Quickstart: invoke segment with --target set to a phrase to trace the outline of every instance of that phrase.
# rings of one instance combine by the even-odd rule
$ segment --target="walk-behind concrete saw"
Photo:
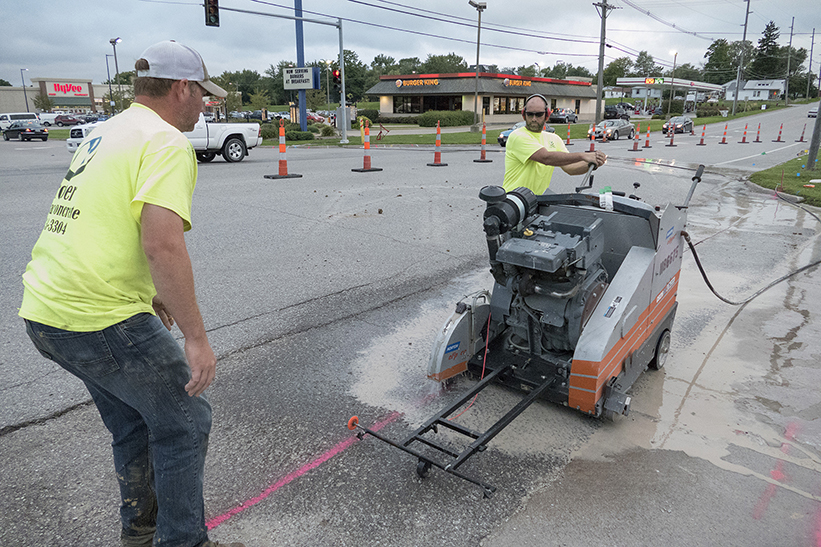
[[[428,377],[441,382],[468,371],[482,379],[458,402],[433,417],[402,442],[395,442],[360,425],[355,417],[348,423],[351,429],[360,429],[359,438],[368,433],[419,458],[417,472],[424,478],[432,465],[482,486],[488,496],[494,487],[459,473],[457,469],[538,398],[565,405],[595,417],[613,418],[630,413],[630,388],[645,370],[662,368],[669,352],[683,250],[688,205],[705,167],[699,166],[683,206],[652,207],[640,201],[638,197],[604,189],[597,196],[583,191],[592,188],[591,170],[577,193],[536,195],[524,187],[506,193],[499,185],[482,188],[479,197],[486,202],[484,225],[494,283],[492,293],[484,290],[462,299],[437,336],[429,364]],[[488,430],[480,433],[454,423],[450,417],[491,382],[499,382],[527,393],[523,399]],[[474,440],[460,453],[425,434],[436,433],[441,426]],[[444,463],[429,455],[431,449],[453,459]],[[415,443],[424,445],[425,453],[410,447]]]

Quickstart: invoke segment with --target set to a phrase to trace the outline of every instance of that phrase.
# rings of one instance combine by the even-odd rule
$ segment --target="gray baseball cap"
[[[171,40],[152,45],[143,52],[140,57],[148,62],[150,69],[137,71],[137,77],[151,77],[164,79],[179,80],[185,79],[196,82],[204,88],[209,94],[219,97],[227,97],[227,92],[210,80],[208,72],[200,54],[193,49]]]

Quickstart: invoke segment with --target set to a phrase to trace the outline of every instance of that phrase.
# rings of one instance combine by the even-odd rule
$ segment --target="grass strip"
[[[815,170],[809,170],[807,164],[808,154],[805,150],[803,155],[776,166],[751,174],[750,181],[765,188],[774,189],[784,193],[803,197],[806,204],[814,206],[821,206],[821,182],[810,183],[811,179],[821,181],[821,163],[816,159],[816,165]]]

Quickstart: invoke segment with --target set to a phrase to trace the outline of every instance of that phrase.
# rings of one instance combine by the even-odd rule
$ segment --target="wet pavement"
[[[219,360],[218,375],[209,396],[215,410],[206,474],[206,510],[213,540],[245,542],[247,546],[346,545],[654,545],[821,546],[821,420],[819,323],[813,305],[821,298],[817,268],[789,278],[742,307],[723,304],[706,287],[688,250],[684,257],[671,352],[663,370],[645,373],[632,389],[632,412],[617,423],[602,422],[553,404],[535,403],[462,469],[498,488],[490,500],[476,486],[435,470],[424,480],[417,477],[415,459],[370,437],[359,440],[344,426],[351,415],[397,440],[460,396],[474,381],[460,377],[448,391],[424,378],[433,337],[459,298],[490,284],[477,189],[502,179],[503,157],[494,148],[491,165],[474,163],[477,149],[445,152],[450,168],[426,168],[433,150],[377,149],[371,152],[382,173],[350,174],[361,160],[360,149],[288,149],[289,168],[304,178],[273,182],[261,176],[276,171],[277,150],[261,148],[240,164],[201,164],[193,229],[187,239],[197,274],[198,295]],[[111,466],[108,436],[80,384],[35,353],[15,316],[21,290],[18,281],[54,188],[69,162],[61,142],[25,148],[12,142],[1,148],[3,239],[0,368],[8,380],[0,392],[0,467],[0,540],[9,545],[111,545],[117,542],[117,486]],[[714,287],[729,300],[741,300],[777,278],[821,257],[818,222],[810,213],[744,184],[743,146],[696,148],[682,139],[678,148],[655,146],[640,162],[628,152],[626,140],[608,144],[611,159],[594,183],[628,191],[639,181],[639,195],[651,204],[682,203],[696,164],[707,163],[707,174],[690,204],[688,230]],[[468,427],[484,428],[516,402],[519,393],[493,386],[458,420]],[[767,144],[767,162],[789,157],[795,149]],[[552,189],[569,192],[579,180],[557,173]]]

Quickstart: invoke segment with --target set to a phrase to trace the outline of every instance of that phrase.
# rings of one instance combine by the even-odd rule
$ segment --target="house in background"
[[[738,100],[778,100],[782,97],[785,90],[785,80],[769,79],[771,80],[759,80],[741,81],[738,96]],[[726,99],[731,99],[735,98],[735,92],[736,80],[733,80],[723,85]]]

